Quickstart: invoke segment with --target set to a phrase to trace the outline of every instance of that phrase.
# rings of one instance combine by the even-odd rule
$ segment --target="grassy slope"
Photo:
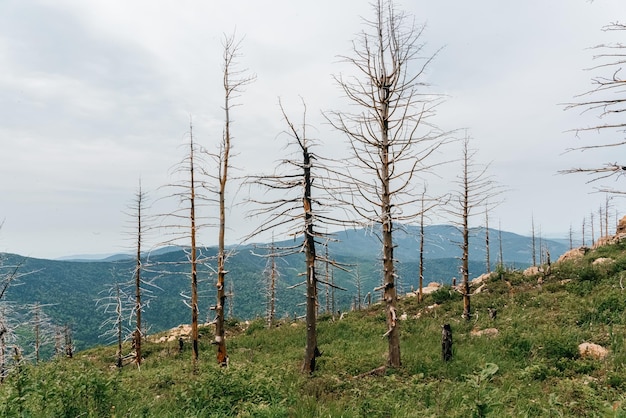
[[[248,416],[304,416],[387,417],[436,416],[457,417],[480,416],[626,416],[626,350],[625,343],[626,299],[621,285],[626,265],[626,245],[604,247],[579,261],[557,264],[539,288],[536,277],[527,278],[514,271],[488,280],[485,291],[472,297],[474,319],[468,324],[460,318],[462,303],[458,294],[447,287],[429,296],[419,305],[414,297],[401,300],[400,311],[408,316],[401,324],[402,369],[355,378],[384,364],[386,347],[384,314],[381,307],[347,314],[343,320],[320,317],[318,342],[323,355],[318,360],[318,371],[310,378],[299,373],[306,331],[303,323],[287,323],[267,331],[260,320],[244,327],[233,324],[227,344],[232,365],[224,370],[214,365],[214,348],[202,344],[200,370],[195,376],[191,371],[190,351],[177,354],[177,343],[144,344],[145,361],[140,371],[129,365],[119,372],[109,367],[114,363],[115,347],[101,347],[78,353],[74,359],[56,361],[15,371],[0,388],[0,416],[17,416],[20,412],[33,416],[152,416],[167,417]],[[611,350],[607,360],[592,360],[579,357],[576,346],[583,341],[599,343]],[[452,324],[455,356],[446,364],[440,358],[441,324]],[[497,327],[500,333],[494,337],[471,337],[471,328]],[[613,258],[615,262],[594,266],[590,263],[599,256]],[[495,322],[487,316],[487,307],[499,309]]]

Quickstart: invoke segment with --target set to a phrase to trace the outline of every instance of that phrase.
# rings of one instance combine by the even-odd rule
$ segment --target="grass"
[[[316,373],[308,377],[300,373],[306,329],[302,322],[285,322],[269,330],[260,319],[243,328],[233,320],[227,345],[231,364],[226,370],[215,365],[214,350],[207,337],[201,339],[199,371],[193,374],[189,346],[180,354],[176,343],[143,343],[145,360],[140,371],[129,365],[120,370],[114,369],[115,347],[100,347],[77,353],[74,359],[63,359],[14,369],[0,388],[0,416],[113,417],[419,417],[426,416],[471,417],[603,416],[626,417],[626,343],[626,299],[621,284],[626,266],[626,248],[619,245],[603,247],[576,261],[552,265],[552,272],[539,287],[536,277],[526,277],[513,270],[489,279],[485,292],[472,296],[473,318],[469,323],[461,319],[462,303],[456,292],[448,287],[426,296],[421,304],[414,298],[401,299],[398,310],[408,318],[400,323],[403,367],[363,377],[355,377],[383,365],[386,357],[385,318],[380,305],[364,311],[347,313],[342,321],[321,315],[318,325],[318,342],[321,352]],[[601,344],[611,352],[604,361],[579,357],[577,345],[585,341]],[[441,360],[441,325],[450,323],[453,331],[453,360],[447,363]],[[499,333],[494,337],[473,336],[471,330],[497,327]],[[600,257],[611,257],[615,262],[595,265],[591,262]],[[489,319],[487,308],[497,308],[497,320]]]

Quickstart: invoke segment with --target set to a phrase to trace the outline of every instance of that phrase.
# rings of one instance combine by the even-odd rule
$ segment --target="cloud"
[[[361,16],[371,16],[371,5],[360,0],[300,2],[290,0],[214,2],[183,0],[178,2],[99,0],[7,0],[0,5],[0,187],[1,196],[0,219],[7,219],[0,235],[0,250],[55,257],[72,252],[106,252],[119,247],[125,219],[121,214],[133,195],[140,176],[146,189],[157,194],[159,186],[169,181],[167,170],[183,156],[179,146],[185,140],[191,116],[197,141],[214,150],[222,134],[222,38],[235,31],[243,38],[240,65],[257,75],[257,81],[246,89],[233,113],[236,157],[233,162],[240,174],[272,171],[276,161],[281,159],[285,140],[279,133],[285,129],[277,104],[280,96],[290,117],[300,121],[300,95],[306,100],[311,131],[324,143],[319,152],[335,156],[346,151],[344,137],[329,128],[320,111],[348,106],[330,75],[353,71],[337,57],[351,53],[351,41],[362,28]],[[563,231],[599,205],[604,196],[590,195],[584,179],[555,175],[557,170],[580,163],[610,158],[610,154],[571,153],[561,157],[563,150],[577,141],[565,131],[593,121],[593,116],[564,111],[559,104],[588,89],[590,74],[581,70],[591,65],[591,52],[584,48],[603,42],[601,26],[620,17],[623,7],[618,0],[589,3],[582,0],[527,1],[510,4],[499,1],[469,2],[455,0],[443,2],[399,2],[418,22],[425,22],[426,54],[443,48],[427,73],[432,92],[449,95],[433,121],[446,131],[465,127],[476,142],[480,160],[493,161],[493,174],[513,190],[494,216],[501,219],[503,228],[519,232],[528,231],[531,213],[535,213],[538,224],[545,218],[545,230]],[[245,209],[232,209],[233,238],[246,235]],[[232,190],[232,199],[246,197]],[[444,191],[450,183],[444,179],[440,186]]]

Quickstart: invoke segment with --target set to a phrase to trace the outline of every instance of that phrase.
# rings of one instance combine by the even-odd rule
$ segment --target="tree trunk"
[[[197,277],[197,263],[196,230],[195,199],[194,157],[194,153],[193,136],[191,136],[190,145],[190,210],[191,256],[191,315],[191,327],[192,333],[191,337],[192,343],[192,365],[194,372],[197,371],[199,354],[198,341],[198,297],[197,286],[198,282]]]
[[[321,355],[317,345],[316,317],[317,311],[317,283],[315,267],[316,258],[315,239],[313,224],[312,202],[311,189],[312,185],[311,178],[311,162],[308,150],[303,148],[304,188],[303,206],[305,214],[305,240],[304,245],[307,271],[306,272],[306,320],[307,330],[305,354],[302,371],[308,373],[315,372],[316,358]]]

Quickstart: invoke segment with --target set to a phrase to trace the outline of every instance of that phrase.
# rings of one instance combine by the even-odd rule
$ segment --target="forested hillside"
[[[107,329],[100,327],[112,313],[105,314],[97,303],[114,283],[123,283],[131,280],[134,262],[121,254],[104,261],[61,261],[37,259],[5,254],[3,260],[4,265],[19,265],[20,272],[28,274],[9,288],[5,299],[21,306],[38,303],[54,323],[60,326],[71,325],[76,347],[82,349],[109,341],[99,337]],[[372,232],[361,230],[348,230],[337,234],[338,242],[329,243],[329,253],[331,257],[348,266],[351,272],[332,269],[335,284],[345,289],[327,293],[321,285],[319,298],[320,312],[324,312],[327,308],[344,311],[350,309],[358,292],[355,273],[359,272],[362,303],[368,293],[372,293],[372,298],[375,302],[379,296],[373,289],[380,285],[379,241]],[[182,300],[189,290],[189,270],[186,253],[181,249],[172,248],[168,250],[156,251],[144,260],[144,279],[154,283],[145,297],[150,300],[144,311],[143,319],[149,333],[171,328],[190,321],[189,309]],[[232,291],[234,296],[227,299],[227,316],[248,319],[265,315],[264,271],[267,261],[263,256],[267,243],[233,248],[229,260],[229,279],[228,292]],[[432,281],[448,285],[454,276],[458,278],[459,261],[458,232],[453,226],[427,226],[425,237],[425,284]],[[301,287],[289,288],[302,281],[303,260],[297,253],[277,261],[280,276],[277,286],[276,313],[278,317],[303,315],[303,291]],[[419,238],[415,227],[408,227],[398,233],[397,257],[399,278],[398,284],[401,294],[417,288],[419,261]],[[215,248],[204,248],[201,255],[205,261],[200,272],[200,320],[208,322],[212,319],[209,308],[215,301],[214,282]],[[531,263],[531,238],[502,231],[504,264],[510,267],[523,268]],[[470,277],[477,277],[485,272],[484,229],[476,229],[472,235]],[[557,242],[543,240],[543,245],[548,247],[555,259],[568,248]],[[498,259],[498,231],[490,230],[492,238],[491,260],[494,267]],[[321,266],[319,273],[323,276],[326,270]],[[282,242],[275,245],[286,245],[292,242]]]

